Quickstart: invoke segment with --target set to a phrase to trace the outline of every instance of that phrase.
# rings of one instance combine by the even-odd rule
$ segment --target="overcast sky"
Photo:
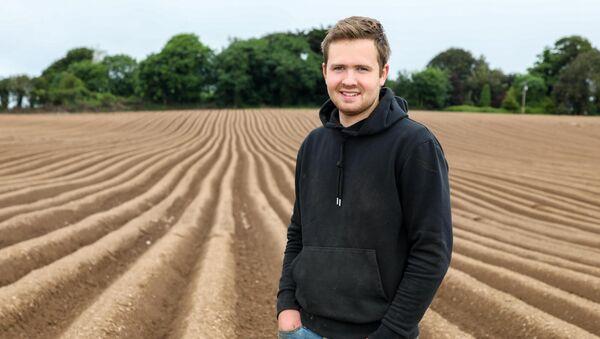
[[[276,0],[182,1],[71,0],[36,1],[28,0],[3,0],[0,9],[0,77],[23,73],[36,76],[52,62],[61,57],[71,48],[85,46],[102,50],[109,54],[126,53],[140,61],[152,52],[158,52],[170,37],[178,33],[191,32],[197,34],[202,42],[218,52],[234,37],[242,38],[259,37],[267,33],[300,30],[329,25],[344,17],[358,15],[374,17],[382,22],[392,49],[390,64],[393,78],[399,70],[421,70],[433,56],[450,47],[459,47],[469,50],[476,56],[483,54],[493,68],[499,68],[506,72],[525,72],[534,62],[545,46],[551,46],[560,37],[576,34],[586,37],[596,47],[600,47],[600,0],[504,0],[500,1],[478,0],[403,0],[347,1],[307,0],[288,1]]]

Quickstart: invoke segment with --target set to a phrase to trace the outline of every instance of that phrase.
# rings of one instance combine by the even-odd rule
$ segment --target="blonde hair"
[[[328,50],[331,43],[337,41],[342,40],[369,39],[374,41],[378,54],[378,63],[381,71],[389,59],[391,52],[383,27],[378,20],[366,17],[357,16],[353,16],[338,21],[328,32],[321,44],[321,48],[324,58],[325,65],[328,60]]]

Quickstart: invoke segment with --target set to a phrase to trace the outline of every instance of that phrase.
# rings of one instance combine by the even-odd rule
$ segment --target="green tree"
[[[541,54],[538,55],[538,59],[535,63],[533,67],[529,69],[529,73],[539,76],[544,79],[547,86],[547,94],[551,93],[561,71],[580,54],[590,51],[592,48],[591,43],[584,37],[575,35],[562,38],[556,41],[553,47],[546,47]]]
[[[40,76],[32,79],[31,82],[32,89],[29,96],[29,101],[30,107],[39,107],[39,106],[49,102],[49,82],[47,78],[48,77]]]
[[[326,35],[329,28],[319,27],[321,28],[313,28],[307,32],[303,33],[303,36],[307,41],[311,50],[317,54],[322,55],[321,48],[321,43],[324,39]]]
[[[320,55],[312,51],[307,40],[300,37],[291,37],[284,34],[270,34],[262,38],[267,40],[268,44],[268,48],[271,52],[267,54],[267,64],[271,67],[273,72],[267,83],[270,93],[276,94],[268,97],[267,104],[279,106],[298,105],[306,105],[314,103],[314,97],[318,92],[318,86],[325,88],[320,66],[322,60]]]
[[[213,59],[214,55],[211,49],[202,44],[196,34],[181,34],[173,36],[158,54],[152,54],[139,64],[139,82],[141,95],[149,100],[166,104],[180,103],[198,103],[207,100],[212,93],[213,74]]]
[[[465,101],[467,97],[467,80],[472,73],[477,63],[477,61],[470,52],[459,48],[451,48],[438,54],[428,63],[427,67],[435,67],[445,71],[448,74],[451,86],[450,105],[462,105]]]
[[[516,112],[519,108],[520,107],[518,101],[517,101],[514,87],[511,87],[507,92],[502,102],[501,107],[509,111]]]
[[[553,94],[557,107],[558,113],[569,114],[583,115],[590,114],[600,114],[600,51],[594,49],[581,54],[560,72]]]
[[[87,89],[93,92],[109,92],[109,86],[108,69],[104,64],[87,60],[82,61],[71,64],[67,69],[67,71],[83,81]]]
[[[490,92],[491,98],[489,106],[496,107],[500,107],[501,104],[511,83],[510,78],[505,75],[500,69],[491,69],[483,56],[480,56],[477,60],[476,64],[471,75],[467,78],[466,87],[467,95],[466,93],[465,104],[476,102],[479,103],[481,100],[480,96],[483,92],[485,86],[488,85],[490,88]]]
[[[8,78],[3,78],[5,79],[0,79],[0,111],[4,111],[8,110],[9,103],[10,99],[10,79]]]
[[[444,107],[447,101],[451,86],[445,71],[434,67],[427,67],[425,70],[412,74],[412,93],[417,106],[420,107],[430,109],[440,109]]]
[[[56,89],[51,86],[57,86],[60,82],[62,72],[67,72],[71,65],[81,62],[93,62],[95,51],[85,47],[79,47],[67,51],[65,56],[55,61],[42,72],[41,76],[37,77],[32,80],[32,89],[29,100],[32,107],[36,107],[47,103],[56,102],[53,98],[50,97],[50,91],[54,97],[57,92]]]
[[[491,105],[491,91],[490,86],[489,84],[485,84],[482,89],[481,92],[479,100],[479,106],[484,107],[490,107]]]
[[[54,77],[53,82],[49,87],[48,97],[52,104],[57,105],[75,105],[78,103],[83,101],[90,96],[90,92],[86,87],[84,82],[71,73],[67,72],[60,72]]]
[[[9,88],[11,92],[15,99],[15,106],[18,108],[22,108],[24,99],[29,97],[32,90],[32,82],[30,77],[26,75],[17,75],[9,78]]]
[[[66,56],[54,62],[47,68],[42,72],[42,76],[46,76],[62,72],[67,71],[68,67],[73,64],[78,62],[85,61],[93,61],[94,54],[94,50],[84,47],[81,47],[72,49],[67,52]]]
[[[109,92],[117,96],[128,97],[134,95],[136,87],[138,64],[137,64],[136,60],[129,56],[124,54],[117,54],[119,55],[108,56],[103,59],[102,63],[107,69]]]
[[[546,99],[546,89],[547,87],[543,78],[542,77],[530,74],[520,74],[522,75],[517,75],[512,85],[517,100],[519,104],[519,106],[522,101],[522,95],[524,86],[527,85],[528,89],[526,95],[526,104],[528,107],[535,106],[541,106],[544,102],[545,97]]]
[[[320,68],[322,57],[312,50],[307,40],[302,36],[290,33],[277,33],[267,35],[259,39],[233,40],[228,47],[221,52],[216,59],[217,77],[217,83],[215,97],[218,104],[224,106],[246,106],[265,105],[280,106],[321,104],[326,99],[326,91]]]
[[[389,86],[393,91],[397,95],[407,100],[411,105],[415,100],[413,96],[412,81],[411,76],[408,71],[398,71],[397,77]]]
[[[258,105],[267,94],[264,83],[268,80],[263,74],[267,72],[266,57],[267,41],[258,39],[241,40],[235,39],[230,42],[229,46],[225,49],[216,57],[217,79],[215,98],[217,103],[222,106],[226,106],[241,107],[247,105]]]

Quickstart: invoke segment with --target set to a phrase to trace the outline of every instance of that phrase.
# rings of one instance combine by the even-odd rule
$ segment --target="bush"
[[[491,106],[480,107],[468,105],[459,105],[455,106],[450,106],[444,109],[444,111],[455,112],[463,112],[484,113],[512,113],[505,109],[499,108],[489,107]]]
[[[514,87],[511,87],[507,92],[505,97],[502,102],[501,107],[506,110],[508,111],[517,112],[519,109],[519,104],[517,101]]]
[[[529,74],[523,74],[516,77],[512,85],[514,89],[515,96],[520,108],[520,103],[522,99],[523,88],[526,84],[528,88],[526,95],[526,105],[538,106],[544,99],[546,97],[547,87],[544,81],[541,77]]]
[[[479,102],[479,106],[483,107],[487,107],[491,106],[491,89],[489,84],[485,84],[482,89],[480,96]]]
[[[68,72],[61,72],[54,78],[54,83],[50,88],[48,95],[51,102],[55,105],[69,105],[81,101],[90,96],[90,91],[85,86],[82,80]]]

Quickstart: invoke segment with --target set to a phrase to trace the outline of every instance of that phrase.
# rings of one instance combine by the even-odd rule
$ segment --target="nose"
[[[342,85],[347,86],[353,86],[357,84],[355,75],[354,70],[350,69],[346,71],[342,80]]]

